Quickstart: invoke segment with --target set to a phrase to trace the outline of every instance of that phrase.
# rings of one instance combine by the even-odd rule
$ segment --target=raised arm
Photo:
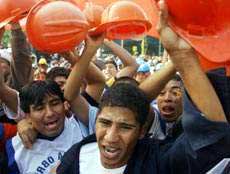
[[[111,49],[114,54],[120,59],[124,66],[124,68],[117,73],[116,76],[117,78],[125,76],[134,77],[132,76],[136,73],[136,69],[137,71],[139,65],[136,62],[136,61],[128,51],[123,48],[119,45],[112,41],[105,40],[104,43],[107,47]]]
[[[17,113],[17,109],[18,103],[17,98],[17,94],[16,90],[15,90],[11,88],[6,84],[5,84],[4,80],[4,76],[2,71],[1,62],[0,64],[0,98],[1,102],[2,102],[9,108],[14,112]]]
[[[17,97],[17,92],[9,87],[8,87],[6,83],[5,85],[4,79],[4,75],[2,70],[3,68],[1,66],[2,66],[0,62],[0,65],[0,101],[4,103],[7,106],[13,111],[16,113],[17,113],[17,104],[18,106]],[[4,29],[3,27],[1,30],[0,28],[0,41],[1,41],[5,30]]]
[[[95,64],[91,62],[89,66],[88,70],[85,77],[87,82],[86,91],[92,98],[98,102],[99,102],[100,98],[105,86],[105,77],[103,73]]]
[[[212,121],[226,121],[225,115],[222,107],[218,97],[213,87],[205,74],[202,70],[200,66],[198,58],[195,52],[192,48],[186,41],[181,38],[168,26],[167,21],[168,14],[167,12],[167,8],[163,0],[161,0],[159,4],[161,12],[160,13],[160,20],[158,28],[160,35],[162,43],[165,48],[169,54],[176,68],[180,73],[182,77],[185,86],[192,100],[198,109],[204,114],[206,118]]]
[[[150,101],[154,100],[159,94],[164,87],[173,76],[176,72],[176,71],[172,62],[170,60],[162,69],[152,74],[139,85],[140,88],[145,92],[148,97]]]
[[[18,22],[14,24],[12,24],[12,38],[11,42],[12,50],[12,56],[13,58],[11,64],[11,71],[12,77],[10,86],[15,89],[18,90],[22,87],[28,83],[32,80],[32,60],[30,56],[30,50],[29,45],[26,39],[26,37],[21,28]]]
[[[95,54],[98,48],[102,43],[104,36],[102,36],[98,38],[93,38],[87,37],[86,43],[86,47],[81,56],[74,66],[67,80],[64,93],[65,97],[70,103],[72,111],[78,116],[81,121],[87,125],[88,123],[89,106],[87,101],[80,95],[80,89],[82,81],[86,74],[88,70],[89,65],[92,58]]]

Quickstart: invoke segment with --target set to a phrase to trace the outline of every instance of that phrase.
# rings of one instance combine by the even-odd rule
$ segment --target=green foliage
[[[4,48],[8,47],[10,43],[11,37],[11,32],[9,31],[5,31],[5,32],[2,39],[1,43],[3,44]]]

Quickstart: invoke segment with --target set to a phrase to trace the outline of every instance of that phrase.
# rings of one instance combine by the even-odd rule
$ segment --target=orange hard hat
[[[15,22],[15,19],[18,20],[24,17],[27,12],[29,12],[29,11],[32,7],[34,5],[38,2],[40,1],[38,0],[17,0],[17,2],[16,2],[12,0],[0,0],[0,9],[1,13],[0,18],[0,28],[4,26],[10,22],[14,20]]]
[[[209,61],[219,65],[226,64],[230,62],[230,53],[228,44],[230,41],[230,14],[229,10],[230,6],[230,0],[170,0],[166,0],[169,12],[169,23],[175,31],[191,44],[197,52],[198,52]]]
[[[39,3],[32,8],[27,18],[26,30],[29,40],[34,47],[39,50],[43,52],[52,53],[59,52],[57,53],[68,51],[74,48],[74,47],[85,39],[89,26],[85,16],[76,5],[70,2],[60,1],[44,0]]]
[[[101,23],[101,17],[104,10],[104,8],[102,6],[96,5],[92,3],[86,3],[83,12],[85,15],[90,25],[90,28],[93,28],[99,26]]]
[[[104,11],[102,15],[101,23],[102,23],[95,31],[95,33],[106,32],[106,37],[110,39],[128,39],[135,38],[147,33],[151,27],[152,26],[148,19],[147,15],[144,11],[139,5],[134,2],[128,1],[118,1],[109,5]]]

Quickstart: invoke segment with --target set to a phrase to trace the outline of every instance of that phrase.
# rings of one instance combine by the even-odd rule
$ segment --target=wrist
[[[186,57],[188,57],[192,55],[196,55],[196,54],[193,49],[189,49],[187,50],[169,50],[168,53],[170,56],[171,57],[182,57],[186,59]]]

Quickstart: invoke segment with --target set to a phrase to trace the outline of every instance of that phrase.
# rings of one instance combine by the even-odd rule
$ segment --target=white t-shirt
[[[100,159],[100,154],[98,146],[99,145],[95,142],[96,143],[92,143],[82,146],[82,147],[80,151],[80,157],[79,161],[80,165],[80,174],[123,174],[124,171],[126,167],[126,165],[123,166],[119,168],[113,169],[107,169],[102,166]]]
[[[81,122],[77,120],[73,117],[69,118],[65,118],[65,123],[63,132],[56,138],[52,141],[44,139],[37,139],[33,145],[32,149],[26,149],[22,143],[19,135],[17,135],[7,142],[7,152],[9,160],[8,164],[10,169],[14,171],[11,173],[32,174],[56,174],[56,169],[60,162],[60,160],[64,153],[74,144],[80,141],[90,133],[94,131],[96,116],[97,108],[90,106],[89,109],[89,122],[88,127],[84,126]]]

